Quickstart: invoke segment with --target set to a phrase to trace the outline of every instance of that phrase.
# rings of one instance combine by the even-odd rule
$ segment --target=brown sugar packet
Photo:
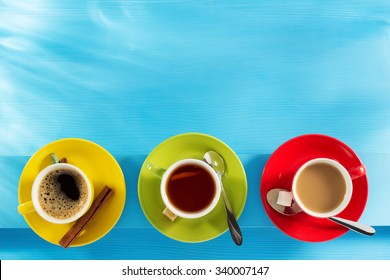
[[[87,212],[75,222],[75,223],[61,239],[58,244],[67,249],[70,245],[80,234],[108,200],[112,195],[114,191],[106,185],[93,202],[91,206]]]
[[[163,211],[162,213],[169,219],[173,222],[177,217],[171,210],[166,207]]]

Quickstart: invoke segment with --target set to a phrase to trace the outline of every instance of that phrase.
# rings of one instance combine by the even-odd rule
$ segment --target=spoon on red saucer
[[[269,205],[276,211],[283,215],[292,216],[297,214],[303,210],[298,206],[293,199],[290,206],[284,206],[277,203],[277,201],[280,191],[284,191],[286,190],[277,188],[275,189],[271,189],[267,194],[266,198]],[[353,221],[337,217],[330,217],[326,219],[328,219],[347,228],[357,232],[364,235],[371,236],[375,234],[375,229],[370,226],[363,224],[358,223]]]

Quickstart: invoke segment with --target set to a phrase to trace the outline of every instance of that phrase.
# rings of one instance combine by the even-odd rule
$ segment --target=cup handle
[[[366,175],[366,169],[364,165],[360,165],[360,166],[353,168],[349,169],[348,172],[350,175],[352,180],[359,178],[365,175]]]
[[[166,171],[166,170],[156,165],[151,162],[147,162],[145,166],[146,169],[151,173],[160,179],[161,179],[164,174]],[[178,217],[167,207],[165,207],[162,213],[164,215],[172,222]]]
[[[23,203],[19,205],[18,206],[18,210],[19,214],[24,215],[35,211],[35,209],[32,201],[28,201],[28,202]],[[51,153],[50,155],[51,161],[52,159],[52,164],[56,164],[60,162],[60,161],[55,153]]]
[[[35,211],[35,209],[32,201],[27,201],[29,202],[26,202],[22,204],[18,205],[18,210],[19,214],[24,215]]]
[[[151,162],[147,162],[145,166],[146,170],[147,170],[154,175],[160,179],[161,179],[163,175],[166,171],[166,170],[156,165]]]

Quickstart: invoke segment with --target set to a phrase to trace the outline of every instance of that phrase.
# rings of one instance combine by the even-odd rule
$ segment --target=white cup
[[[191,219],[203,217],[209,213],[214,209],[218,202],[220,197],[221,189],[220,182],[218,177],[215,171],[206,163],[200,160],[196,159],[184,159],[178,161],[173,164],[167,169],[163,169],[156,166],[150,162],[147,163],[146,168],[151,172],[160,178],[161,178],[160,189],[162,199],[167,208],[175,215],[184,218]],[[171,176],[177,169],[187,165],[193,165],[201,168],[207,172],[210,176],[212,180],[215,191],[210,203],[204,208],[198,211],[192,212],[184,211],[176,206],[170,199],[168,194],[168,190],[169,180]]]
[[[349,173],[341,164],[336,161],[330,159],[324,158],[317,158],[307,162],[301,166],[295,175],[293,180],[292,191],[293,196],[299,207],[306,213],[312,216],[322,218],[330,217],[335,216],[344,210],[347,206],[352,196],[353,189],[352,180]],[[307,169],[307,168],[317,164],[327,164],[333,167],[338,170],[344,182],[345,188],[342,201],[338,205],[338,206],[332,209],[327,212],[317,212],[305,206],[297,190],[299,185],[297,183],[303,171]]]
[[[337,161],[327,158],[315,158],[304,163],[295,174],[293,179],[291,191],[292,192],[284,191],[279,192],[277,204],[284,206],[291,206],[294,201],[302,211],[311,216],[319,218],[327,218],[336,216],[344,210],[348,205],[352,197],[353,189],[353,185],[352,180],[367,174],[365,168],[363,165],[348,170]],[[299,180],[303,172],[308,168],[320,164],[329,165],[338,171],[340,178],[344,182],[341,187],[346,186],[342,193],[343,196],[340,202],[331,209],[327,211],[316,211],[306,205],[303,201],[304,200],[298,189]]]
[[[78,219],[87,212],[92,203],[94,195],[94,189],[92,183],[81,169],[71,164],[65,163],[57,163],[48,166],[41,171],[35,178],[32,186],[31,195],[31,201],[29,201],[19,205],[18,208],[19,213],[23,215],[36,211],[42,218],[51,223],[58,224],[63,224],[70,223]],[[66,170],[78,175],[82,177],[83,182],[85,182],[87,192],[86,193],[86,198],[82,200],[84,204],[81,205],[74,204],[81,209],[78,209],[73,215],[66,219],[53,217],[44,210],[44,206],[39,202],[40,191],[40,187],[43,182],[42,182],[48,174],[56,171],[57,170]]]

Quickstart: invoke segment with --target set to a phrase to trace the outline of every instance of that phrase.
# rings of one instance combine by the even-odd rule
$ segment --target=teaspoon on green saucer
[[[223,199],[227,216],[228,225],[233,241],[239,246],[241,245],[243,240],[241,231],[234,214],[223,186],[222,177],[225,172],[225,166],[224,161],[221,156],[217,153],[213,151],[208,151],[203,157],[203,161],[210,165],[218,175],[221,186],[221,192]]]

